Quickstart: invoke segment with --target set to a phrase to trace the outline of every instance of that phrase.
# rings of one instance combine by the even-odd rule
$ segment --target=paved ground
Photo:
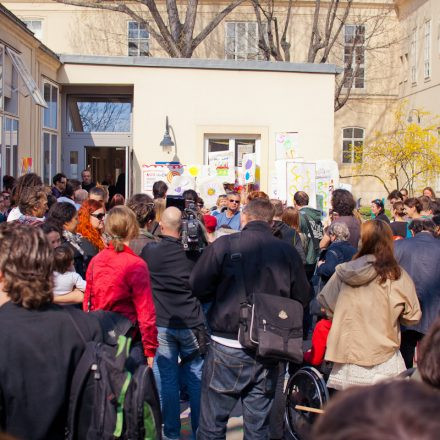
[[[228,423],[227,440],[243,440],[243,421],[242,417],[231,417]],[[180,438],[184,440],[188,440],[192,439],[192,435],[190,419],[190,411],[187,404],[182,405],[181,419],[182,425],[181,434]]]

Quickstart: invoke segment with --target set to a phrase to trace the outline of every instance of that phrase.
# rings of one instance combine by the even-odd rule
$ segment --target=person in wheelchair
[[[393,238],[391,229],[388,224],[380,220],[371,220],[364,223],[361,228],[361,248],[352,261],[337,266],[334,274],[318,295],[318,301],[325,310],[328,317],[332,319],[332,325],[328,338],[325,359],[334,363],[326,387],[337,389],[344,389],[353,385],[369,385],[384,379],[396,376],[405,370],[405,365],[399,350],[400,344],[400,324],[411,325],[417,324],[421,317],[421,310],[412,279],[396,262],[393,251]]]

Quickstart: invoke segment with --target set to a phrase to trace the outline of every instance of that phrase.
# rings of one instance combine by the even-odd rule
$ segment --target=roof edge
[[[290,72],[305,73],[330,74],[336,75],[342,73],[343,69],[333,64],[276,62],[268,61],[246,61],[224,60],[185,58],[165,58],[143,57],[113,56],[97,56],[83,55],[59,54],[60,61],[64,64],[79,64],[121,66],[147,67],[195,69],[230,70],[255,71]]]

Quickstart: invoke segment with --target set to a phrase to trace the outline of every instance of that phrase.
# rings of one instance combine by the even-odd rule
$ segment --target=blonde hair
[[[159,222],[160,222],[163,211],[166,209],[166,200],[164,199],[155,199],[154,201],[154,205],[156,216],[156,221]]]
[[[113,246],[116,252],[122,252],[124,248],[124,241],[128,241],[138,236],[139,232],[139,227],[135,215],[132,210],[125,206],[114,206],[108,213],[105,222],[105,232],[110,236],[110,242]]]

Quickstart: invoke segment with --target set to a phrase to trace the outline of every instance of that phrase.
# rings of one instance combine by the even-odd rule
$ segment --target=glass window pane
[[[48,133],[43,133],[43,179],[45,184],[50,184],[50,134]]]
[[[140,47],[139,52],[140,56],[148,56],[149,54],[149,42],[147,41],[141,41],[140,43]]]
[[[139,35],[138,24],[137,22],[130,21],[132,22],[129,22],[128,35],[129,38],[138,38]]]
[[[48,104],[48,108],[44,108],[43,115],[44,113],[43,120],[43,126],[46,127],[51,127],[50,123],[51,119],[51,115],[50,96],[51,87],[49,83],[45,83],[44,86],[44,98],[45,100]]]
[[[363,139],[363,136],[364,130],[359,128],[354,128],[354,138],[359,139]]]
[[[69,162],[70,166],[70,178],[75,179],[79,178],[78,165],[78,155],[79,157],[78,151],[70,151],[70,158]]]
[[[147,39],[149,38],[149,34],[146,28],[145,24],[140,24],[139,34],[139,38],[143,39]]]
[[[353,136],[353,128],[347,128],[343,129],[343,138],[352,138]]]
[[[4,60],[3,51],[3,47],[0,47],[0,109],[3,109],[3,58]],[[0,129],[0,143],[1,141],[1,127]]]
[[[51,164],[51,179],[57,172],[57,158],[58,160],[57,151],[57,135],[52,134],[51,137],[51,158],[50,156]]]
[[[242,22],[238,23],[237,24],[237,54],[245,54],[247,51],[247,46],[246,23]]]
[[[16,69],[13,65],[9,57],[4,57],[4,75],[5,73],[4,82],[4,109],[9,113],[16,115],[18,114],[18,73]]]
[[[58,90],[56,87],[52,86],[52,94],[51,99],[49,104],[51,116],[50,127],[54,129],[58,129],[57,122],[57,117],[58,111],[57,113],[58,101]]]
[[[244,154],[255,153],[255,141],[256,140],[253,139],[249,140],[236,140],[236,152],[235,165],[239,167],[241,167],[242,163],[242,159]]]
[[[72,96],[71,94],[68,98],[68,111],[69,115],[68,130],[76,132],[131,132],[131,116],[132,106],[130,98],[126,97],[102,97]]]
[[[212,152],[227,151],[229,150],[229,139],[209,139],[208,150],[208,152]]]

